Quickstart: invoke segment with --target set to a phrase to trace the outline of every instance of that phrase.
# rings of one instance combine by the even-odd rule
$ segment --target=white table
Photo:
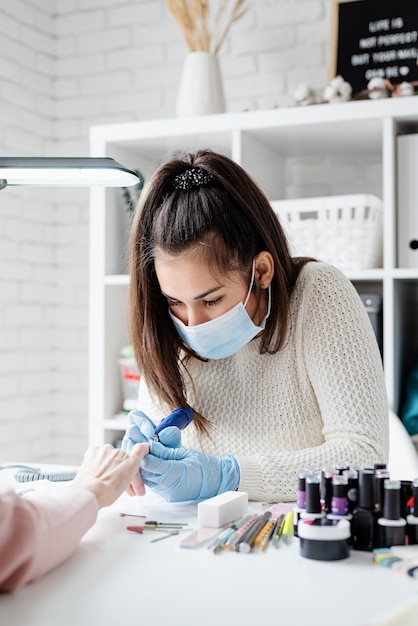
[[[130,498],[124,494],[112,507],[101,510],[96,524],[84,537],[76,553],[65,563],[41,579],[12,594],[0,595],[0,622],[2,626],[161,626],[227,626],[279,625],[283,619],[295,625],[324,626],[374,626],[378,624],[408,624],[406,620],[390,622],[380,620],[406,604],[418,599],[418,581],[373,563],[371,554],[352,551],[348,559],[332,562],[323,562],[306,559],[299,555],[299,539],[293,538],[290,545],[247,554],[224,552],[215,555],[205,548],[185,549],[179,545],[185,534],[150,543],[159,533],[138,534],[127,531],[125,526],[138,524],[138,519],[120,516],[119,512],[143,514],[159,521],[189,522],[191,528],[196,528],[196,504],[169,504],[151,493],[142,498]],[[260,510],[258,505],[250,503],[251,510]]]

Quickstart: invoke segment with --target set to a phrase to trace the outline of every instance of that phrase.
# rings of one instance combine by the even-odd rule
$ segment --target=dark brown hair
[[[261,251],[269,251],[274,259],[274,275],[271,285],[271,309],[262,338],[260,353],[275,353],[283,346],[288,328],[290,296],[301,268],[309,259],[291,258],[284,232],[266,196],[245,171],[229,158],[208,150],[181,154],[160,166],[145,187],[133,219],[130,240],[130,304],[129,319],[130,335],[139,369],[152,394],[171,409],[186,405],[187,362],[192,357],[199,358],[181,340],[168,313],[167,300],[161,293],[154,266],[155,251],[160,250],[171,255],[181,254],[200,243],[207,243],[202,249],[210,266],[223,272],[242,272],[248,282],[254,257]],[[173,179],[192,168],[199,168],[205,172],[205,182],[180,190]],[[208,422],[196,413],[194,423],[200,433],[207,432]]]

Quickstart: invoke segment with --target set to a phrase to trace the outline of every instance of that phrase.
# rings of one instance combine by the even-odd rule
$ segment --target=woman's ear
[[[255,281],[257,285],[263,289],[267,289],[271,282],[274,275],[274,261],[272,256],[270,252],[266,251],[262,251],[256,255],[255,260]]]

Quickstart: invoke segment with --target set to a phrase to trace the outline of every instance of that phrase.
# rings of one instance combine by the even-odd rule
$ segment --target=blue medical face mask
[[[259,326],[255,325],[246,310],[254,279],[255,266],[253,263],[252,275],[249,290],[244,303],[240,302],[222,315],[207,322],[193,326],[187,326],[170,312],[170,316],[181,339],[195,352],[203,358],[216,360],[225,358],[234,354],[247,344],[259,333],[264,330],[266,321],[269,315],[271,306],[271,290],[269,285],[268,292],[269,299],[267,313]]]

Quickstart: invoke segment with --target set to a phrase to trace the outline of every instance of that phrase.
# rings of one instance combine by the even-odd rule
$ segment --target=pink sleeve
[[[95,496],[87,490],[65,485],[57,485],[40,490],[36,490],[25,496],[21,496],[10,490],[0,490],[0,590],[13,590],[20,586],[41,576],[68,558],[75,550],[81,538],[97,519],[98,505]]]

